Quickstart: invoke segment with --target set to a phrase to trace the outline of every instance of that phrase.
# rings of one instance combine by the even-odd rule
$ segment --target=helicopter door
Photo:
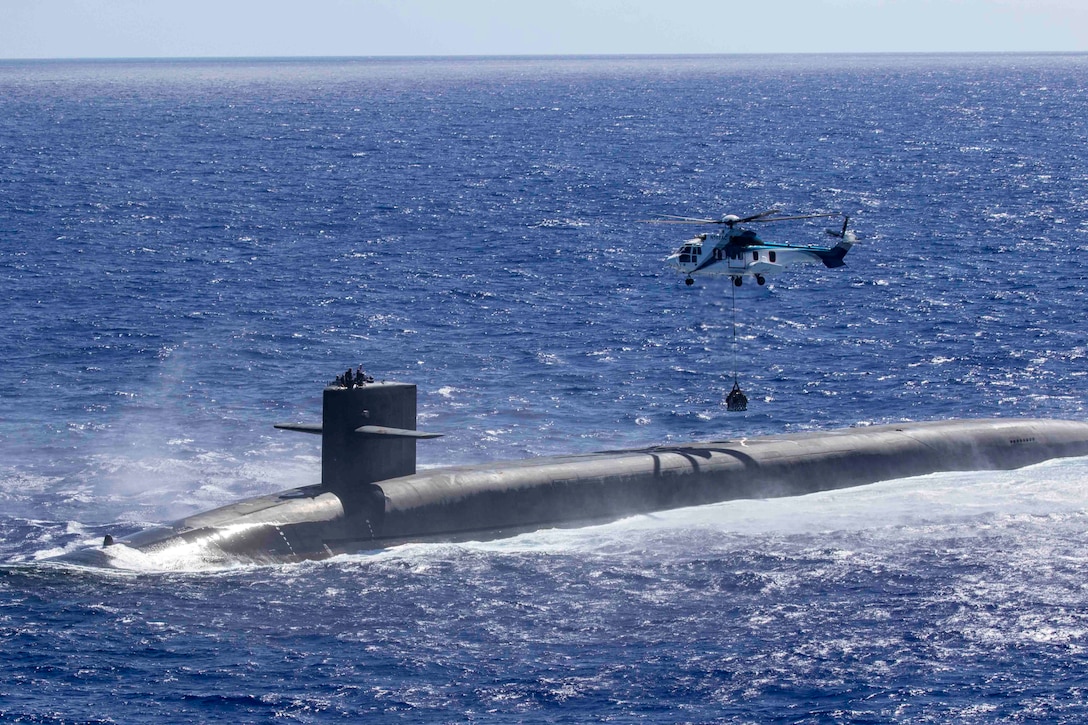
[[[744,254],[742,250],[727,248],[726,252],[727,264],[727,270],[741,272],[746,268],[746,262],[744,258]]]

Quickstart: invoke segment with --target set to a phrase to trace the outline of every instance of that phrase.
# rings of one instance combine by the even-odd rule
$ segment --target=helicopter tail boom
[[[845,233],[841,241],[832,248],[822,251],[815,252],[827,268],[837,268],[845,265],[844,258],[847,253],[852,247],[855,241],[853,235],[849,233]]]

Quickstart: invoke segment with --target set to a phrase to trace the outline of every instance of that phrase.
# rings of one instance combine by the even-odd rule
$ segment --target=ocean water
[[[420,426],[447,434],[419,445],[422,466],[897,421],[976,416],[1088,417],[1085,254],[1088,242],[1088,55],[890,55],[0,63],[0,720],[16,722],[777,722],[1084,722],[1088,704],[1088,459],[1054,461],[1020,471],[943,474],[791,499],[730,502],[570,530],[546,530],[498,542],[407,546],[313,563],[209,570],[185,559],[97,572],[49,563],[47,557],[252,495],[318,481],[317,439],[273,430],[274,422],[319,419],[321,387],[348,366],[419,385]],[[687,286],[663,262],[689,230],[639,223],[652,215],[750,214],[774,207],[791,213],[845,211],[860,239],[841,270],[804,266],[736,291],[737,345],[733,348],[733,290],[722,280]],[[769,240],[820,242],[821,223],[762,226]],[[726,413],[723,400],[736,373],[750,400],[747,414]]]

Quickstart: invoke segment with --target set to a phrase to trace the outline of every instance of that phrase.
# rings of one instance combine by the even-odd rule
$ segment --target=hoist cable
[[[732,283],[732,316],[733,338],[733,356],[734,378],[734,383],[738,384],[737,347],[736,322],[736,285]]]

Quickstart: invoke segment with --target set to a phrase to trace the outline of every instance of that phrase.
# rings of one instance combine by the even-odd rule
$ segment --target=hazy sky
[[[0,58],[464,55],[827,52],[1088,51],[1088,0],[0,0]]]

